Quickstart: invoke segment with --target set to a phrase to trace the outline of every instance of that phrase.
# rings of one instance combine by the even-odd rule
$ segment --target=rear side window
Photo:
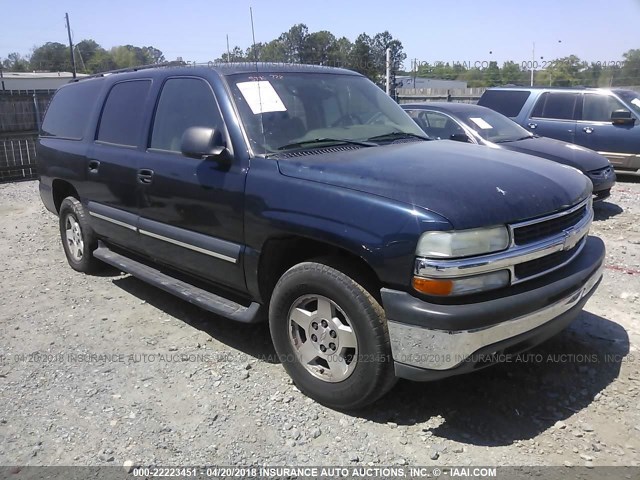
[[[47,110],[42,126],[41,134],[45,136],[79,140],[83,138],[85,129],[90,119],[90,115],[102,86],[102,81],[88,80],[62,88],[55,94]]]
[[[530,117],[537,118],[561,119],[566,120],[574,119],[574,113],[577,101],[579,97],[580,93],[555,93],[545,92],[539,98]]]
[[[151,80],[134,80],[115,84],[110,91],[106,100],[101,117],[97,138],[98,141],[128,146],[137,146],[140,138],[146,98],[151,85]]]
[[[518,90],[486,90],[478,102],[478,105],[487,107],[508,117],[514,117],[518,115],[530,95],[530,92]]]
[[[209,85],[203,80],[195,78],[174,78],[166,81],[162,89],[155,116],[151,140],[150,148],[171,151],[179,152],[182,136],[187,128],[196,126],[200,127],[217,128],[222,127],[222,121],[214,95]]]

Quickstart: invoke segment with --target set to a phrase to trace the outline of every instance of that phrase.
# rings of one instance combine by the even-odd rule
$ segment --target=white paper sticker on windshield
[[[630,102],[633,104],[639,107],[640,107],[640,98],[635,98]]]
[[[269,81],[250,81],[237,83],[237,85],[249,106],[254,114],[283,111],[287,110],[281,99]]]
[[[491,129],[494,127],[487,122],[483,119],[479,117],[470,117],[469,119],[479,127],[479,128],[484,129]]]

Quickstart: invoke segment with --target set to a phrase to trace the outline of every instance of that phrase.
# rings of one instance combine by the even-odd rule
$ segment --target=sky
[[[252,43],[249,7],[253,8],[256,42],[271,41],[296,23],[305,23],[311,31],[328,30],[338,37],[345,36],[352,41],[362,32],[372,35],[387,30],[403,44],[407,59],[404,65],[408,71],[414,58],[419,62],[461,62],[473,66],[478,62],[513,60],[519,63],[531,61],[535,42],[535,60],[548,60],[573,54],[586,61],[609,62],[621,61],[623,53],[632,48],[640,48],[640,0],[597,1],[593,0],[540,0],[524,2],[489,0],[459,0],[455,2],[420,0],[400,2],[356,0],[291,1],[287,0],[254,1],[156,0],[39,0],[0,0],[2,27],[0,34],[0,58],[14,51],[28,55],[35,46],[51,41],[68,43],[63,14],[69,12],[74,42],[91,38],[106,48],[118,45],[154,46],[162,51],[168,61],[180,56],[186,61],[206,62],[217,58],[226,50],[226,35],[232,47],[237,45],[244,49]]]

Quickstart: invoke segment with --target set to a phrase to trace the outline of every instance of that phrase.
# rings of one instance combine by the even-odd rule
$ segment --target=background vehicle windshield
[[[287,73],[240,74],[227,77],[243,123],[255,154],[259,155],[286,151],[308,146],[304,145],[296,146],[292,144],[320,139],[331,139],[353,141],[365,141],[377,136],[398,132],[424,137],[424,133],[398,105],[378,87],[366,78],[358,76],[323,73],[285,72]],[[373,139],[377,144],[383,140]],[[393,137],[383,141],[393,141]]]
[[[477,132],[482,138],[491,142],[498,143],[513,141],[532,136],[529,132],[508,118],[498,113],[488,109],[482,109],[481,111],[463,112],[457,114],[458,117]]]

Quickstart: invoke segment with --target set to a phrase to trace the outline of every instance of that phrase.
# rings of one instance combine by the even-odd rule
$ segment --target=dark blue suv
[[[553,138],[592,149],[606,157],[617,170],[627,170],[634,171],[640,169],[640,93],[630,90],[618,89],[519,87],[502,87],[487,89],[479,100],[478,104],[492,109],[512,119],[528,130],[541,136]]]
[[[43,121],[37,156],[41,198],[48,209],[58,215],[62,242],[70,267],[87,273],[105,262],[227,319],[249,323],[267,318],[277,356],[300,390],[328,406],[344,409],[362,407],[389,391],[397,377],[431,380],[472,371],[539,343],[568,325],[580,312],[602,277],[605,248],[601,240],[588,234],[593,217],[591,181],[575,169],[519,153],[452,142],[429,141],[410,117],[378,87],[358,73],[325,67],[253,64],[214,67],[166,67],[99,75],[63,86],[55,95]]]

